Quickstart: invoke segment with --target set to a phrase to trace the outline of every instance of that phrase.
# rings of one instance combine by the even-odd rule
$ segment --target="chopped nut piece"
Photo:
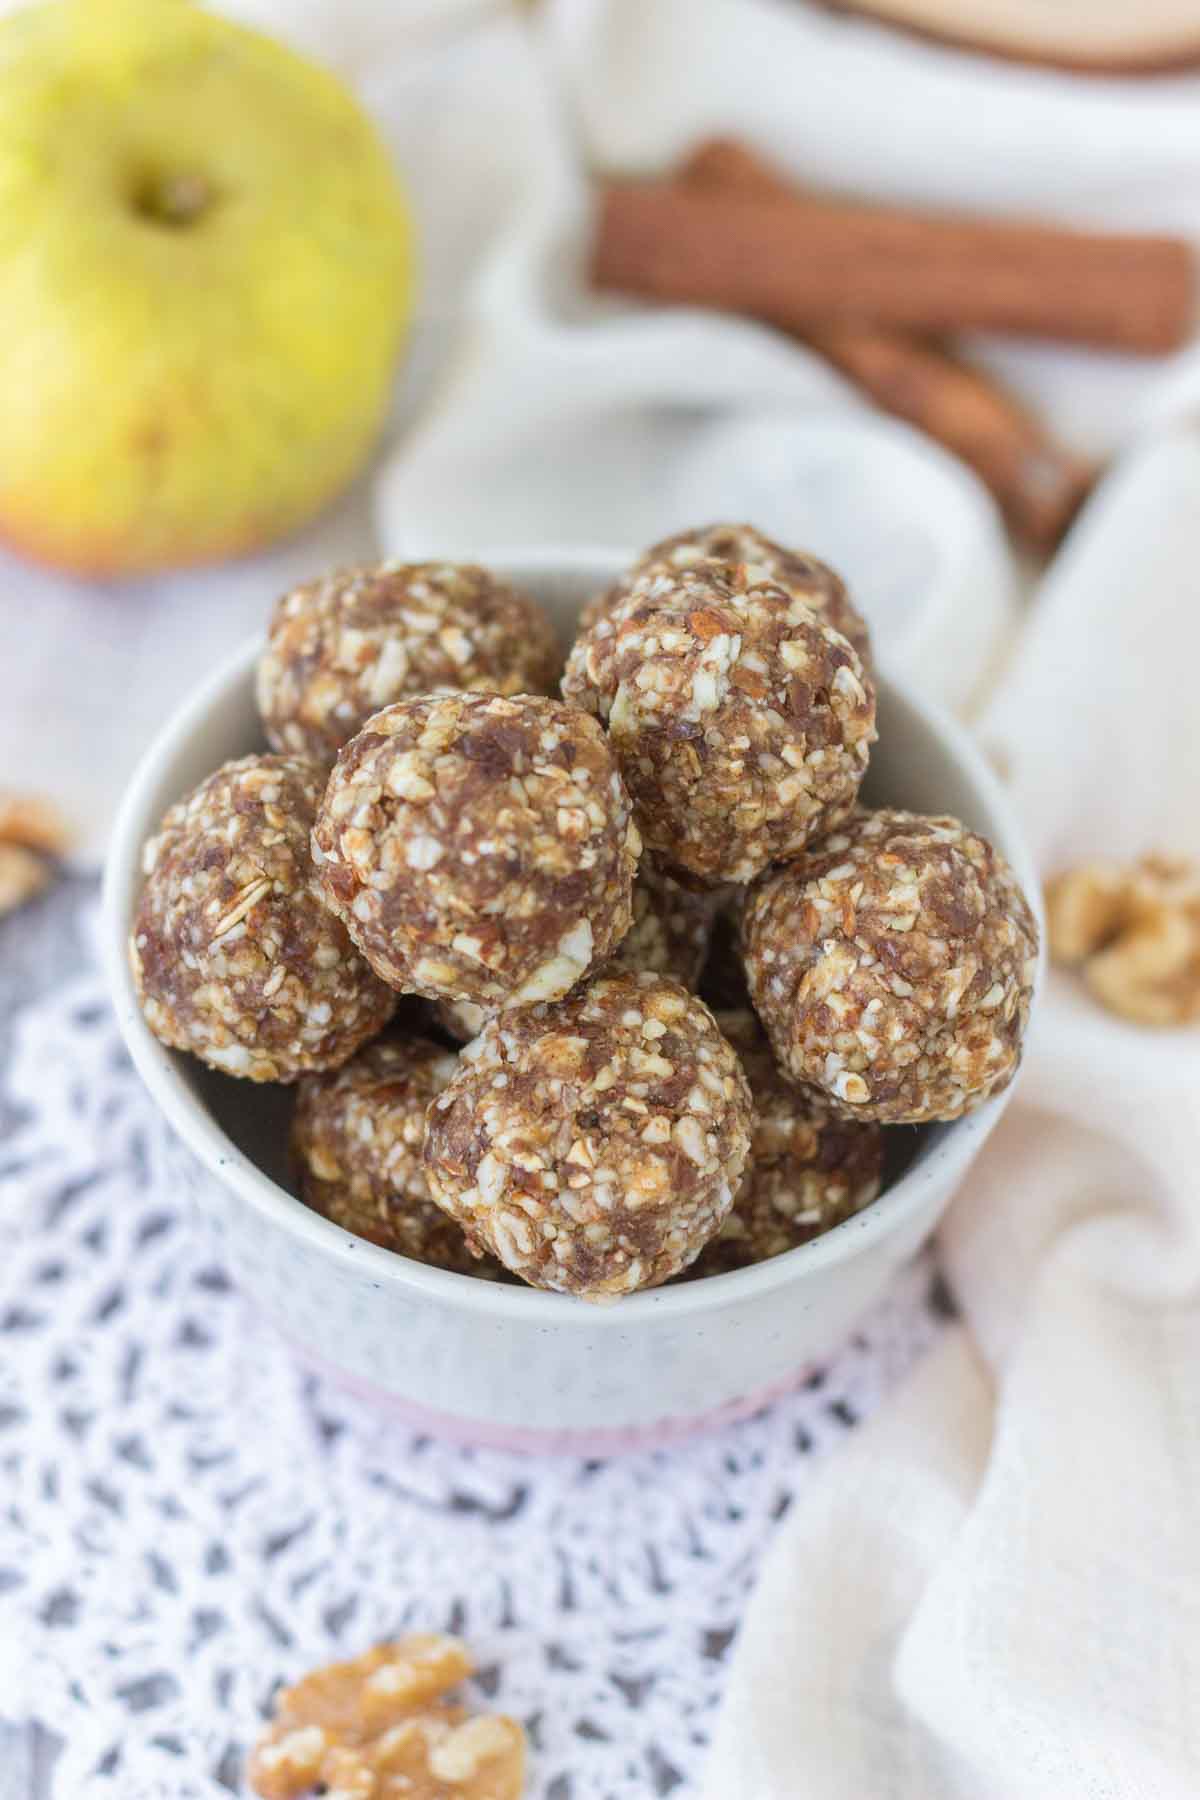
[[[359,1741],[408,1716],[414,1703],[435,1698],[464,1679],[472,1671],[471,1657],[460,1640],[440,1634],[413,1634],[395,1642],[379,1644],[357,1658],[320,1667],[281,1693],[275,1706],[279,1720],[321,1725],[329,1734],[347,1741]],[[382,1670],[387,1672],[381,1685],[374,1685]]]
[[[130,963],[148,1026],[165,1044],[190,1051],[223,1072],[258,1081],[293,1081],[308,1070],[336,1068],[381,1030],[394,1008],[396,998],[355,951],[344,928],[324,906],[313,869],[309,838],[324,780],[320,766],[306,758],[286,755],[254,755],[226,764],[170,809],[143,854],[146,877],[130,937]]]
[[[64,853],[69,844],[69,835],[60,815],[49,803],[35,796],[0,790],[0,916],[17,909],[46,889],[53,875],[53,861]]]
[[[432,999],[466,1000],[490,1009],[559,998],[612,952],[629,927],[632,881],[641,846],[612,750],[594,719],[574,707],[542,697],[465,694],[404,701],[377,713],[337,759],[312,836],[327,901],[381,978]],[[560,832],[560,814],[581,807],[587,816],[586,836]],[[415,774],[434,790],[434,798],[415,802],[404,797]]]
[[[279,1724],[261,1740],[251,1759],[250,1780],[256,1791],[267,1800],[285,1800],[316,1785],[321,1776],[326,1756],[331,1746],[326,1730],[315,1724],[301,1725],[282,1719]]]
[[[426,1168],[434,1200],[515,1273],[532,1284],[596,1300],[661,1283],[688,1264],[717,1229],[731,1205],[749,1144],[750,1098],[736,1056],[702,1004],[671,979],[645,973],[600,977],[566,1001],[498,1015],[461,1054],[458,1072],[429,1109],[425,1154]],[[699,1089],[705,1096],[705,1112],[694,1116],[690,1098]],[[578,1159],[575,1147],[587,1140],[587,1155]],[[660,1024],[664,1032],[647,1037],[647,1027]]]
[[[480,1715],[464,1721],[431,1749],[428,1765],[432,1774],[456,1787],[462,1787],[473,1779],[484,1767],[506,1762],[523,1753],[523,1735],[514,1721],[505,1717]]]
[[[1133,921],[1135,884],[1134,871],[1110,865],[1090,864],[1058,875],[1045,886],[1049,948],[1054,960],[1067,965],[1079,964],[1117,936]]]
[[[472,1662],[461,1640],[441,1634],[412,1635],[403,1640],[370,1671],[363,1684],[361,1703],[364,1720],[375,1730],[394,1721],[397,1707],[408,1706],[437,1697],[471,1673]]]
[[[1099,1001],[1116,1014],[1137,1023],[1164,1027],[1185,1025],[1200,1019],[1200,869],[1182,860],[1150,855],[1129,867],[1092,863],[1057,876],[1047,885],[1046,896],[1050,948],[1054,959],[1068,966],[1081,966],[1084,983]]]
[[[804,600],[753,568],[706,560],[676,570],[656,565],[575,641],[563,679],[563,693],[605,722],[647,847],[667,864],[709,882],[750,880],[773,861],[795,855],[811,840],[843,821],[852,810],[875,735],[874,690],[856,649]],[[733,676],[747,671],[755,677],[749,688]]]
[[[330,1800],[517,1800],[524,1784],[525,1738],[519,1723],[502,1715],[471,1715],[441,1697],[471,1672],[470,1657],[458,1639],[436,1635],[416,1635],[374,1648],[359,1658],[321,1668],[278,1695],[275,1718],[250,1757],[248,1773],[251,1786],[265,1800],[293,1800],[317,1790]]]
[[[377,1800],[378,1789],[377,1772],[367,1749],[335,1746],[326,1753],[320,1766],[321,1800]]]
[[[739,1054],[755,1106],[751,1147],[743,1180],[729,1215],[687,1274],[696,1277],[718,1274],[761,1262],[821,1235],[868,1205],[880,1193],[884,1137],[879,1124],[847,1120],[835,1114],[815,1088],[793,1084],[780,1073],[759,1022],[750,1011],[717,1013],[717,1024]]]
[[[785,1074],[821,1089],[831,1110],[847,1117],[893,1124],[956,1119],[1006,1087],[1017,1069],[1038,958],[1035,920],[1006,862],[988,843],[953,819],[886,810],[860,813],[795,862],[770,872],[749,892],[743,922],[745,965],[754,1004]]]
[[[20,845],[0,842],[0,915],[15,910],[42,892],[49,883],[51,875],[50,865],[41,857]]]
[[[385,563],[379,566],[344,569],[291,590],[277,604],[257,674],[257,701],[268,741],[273,749],[307,754],[329,763],[372,714],[402,698],[446,691],[479,691],[507,695],[550,692],[562,664],[552,628],[538,604],[484,569],[471,565]]]
[[[47,801],[37,796],[0,789],[0,844],[20,846],[52,859],[64,855],[70,845],[71,835],[60,813]]]

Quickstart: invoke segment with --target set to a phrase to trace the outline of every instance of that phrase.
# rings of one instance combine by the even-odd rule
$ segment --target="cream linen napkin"
[[[1200,1032],[1148,1033],[1105,1016],[1066,979],[1053,977],[1034,1032],[1018,1098],[953,1207],[940,1241],[943,1264],[963,1315],[901,1393],[822,1474],[779,1532],[743,1626],[703,1791],[709,1800],[1193,1800],[1200,1791],[1200,1408]],[[1200,659],[1200,442],[1181,435],[1135,457],[1102,490],[1040,598],[1036,622],[984,729],[1011,764],[1016,795],[1043,866],[1168,846],[1200,855],[1200,736],[1195,689]]]

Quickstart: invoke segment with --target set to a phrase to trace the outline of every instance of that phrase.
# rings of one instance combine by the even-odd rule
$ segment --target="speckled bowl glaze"
[[[404,1411],[416,1424],[457,1437],[513,1447],[610,1450],[733,1419],[781,1392],[839,1342],[931,1231],[1005,1107],[1007,1093],[956,1123],[898,1135],[909,1160],[878,1202],[818,1239],[754,1268],[636,1294],[605,1307],[432,1269],[358,1239],[304,1207],[289,1189],[284,1153],[290,1092],[226,1079],[158,1043],[142,1021],[127,964],[126,939],[140,884],[140,852],[166,807],[222,762],[263,746],[252,694],[257,641],[205,681],[149,748],[124,797],[111,842],[105,878],[105,951],[113,997],[128,1048],[145,1083],[185,1148],[188,1177],[234,1278],[304,1356]],[[1003,849],[1036,909],[1039,885],[1006,797],[965,732],[884,672],[879,687],[879,736],[865,794],[872,802],[956,814]],[[568,641],[580,606],[632,560],[617,553],[572,551],[481,558],[542,601]]]

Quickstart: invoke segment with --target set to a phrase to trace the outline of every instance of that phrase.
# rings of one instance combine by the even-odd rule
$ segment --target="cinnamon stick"
[[[992,492],[1017,539],[1044,554],[1056,545],[1092,484],[1092,466],[1054,443],[1034,417],[986,376],[940,349],[897,329],[848,323],[811,327],[803,333],[804,340],[848,376],[876,404],[933,437],[972,467]],[[789,194],[797,189],[745,146],[729,140],[711,140],[692,154],[681,173],[689,185]]]
[[[1190,248],[1178,238],[1087,233],[1031,223],[972,220],[781,193],[746,194],[670,181],[639,183],[613,182],[602,191],[593,269],[596,285],[674,301],[739,311],[796,332],[832,322],[871,322],[925,332],[979,330],[1053,338],[1102,347],[1148,352],[1174,349],[1188,334],[1193,312],[1193,269]]]

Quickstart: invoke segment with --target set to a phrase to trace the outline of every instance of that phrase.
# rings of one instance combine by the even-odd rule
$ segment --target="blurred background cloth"
[[[260,625],[273,598],[292,582],[337,562],[380,553],[456,555],[531,541],[635,546],[706,515],[741,515],[852,564],[856,543],[880,531],[878,441],[863,404],[821,358],[755,324],[711,314],[643,310],[587,294],[581,271],[594,170],[662,170],[710,133],[734,133],[807,182],[852,194],[998,215],[1032,213],[1072,223],[1180,231],[1200,242],[1200,76],[1105,81],[1021,68],[926,44],[792,0],[554,0],[539,9],[456,0],[233,0],[227,10],[325,59],[353,83],[392,146],[417,208],[423,268],[418,330],[398,380],[393,420],[374,470],[314,528],[263,556],[213,569],[128,584],[89,585],[8,559],[0,563],[0,622],[16,676],[0,712],[0,783],[46,790],[59,799],[97,858],[120,789],[148,736],[205,667]],[[971,353],[1089,452],[1124,445],[1187,413],[1200,382],[1195,352],[1154,361],[1045,346],[975,341]],[[974,638],[942,666],[927,652],[926,683],[956,705],[987,662],[1012,578],[988,498],[964,470],[962,506],[947,508],[934,489],[906,504],[916,542],[860,554],[861,568],[899,570],[887,592],[863,594],[887,658],[893,609],[917,604],[942,541],[966,533],[982,597]],[[817,465],[794,429],[839,411],[862,436],[860,453]],[[774,455],[743,453],[747,427],[768,432]]]

